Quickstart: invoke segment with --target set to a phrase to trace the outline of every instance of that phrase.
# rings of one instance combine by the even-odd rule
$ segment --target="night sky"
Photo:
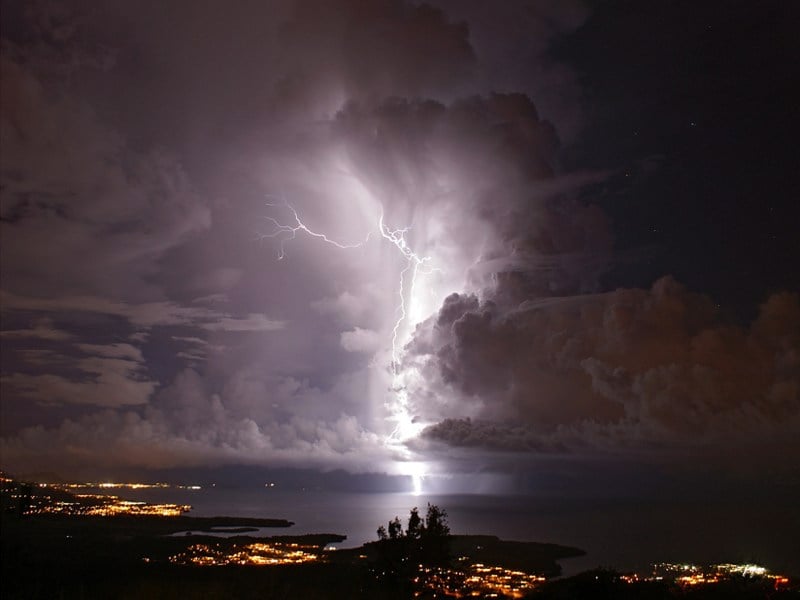
[[[2,1],[1,147],[2,468],[14,473],[56,473],[64,477],[109,477],[197,469],[338,470],[411,476],[424,488],[456,491],[480,474],[494,492],[603,488],[601,472],[623,489],[703,484],[748,492],[777,486],[784,495],[800,491],[800,93],[800,8],[794,2],[659,2],[314,0],[246,2]]]

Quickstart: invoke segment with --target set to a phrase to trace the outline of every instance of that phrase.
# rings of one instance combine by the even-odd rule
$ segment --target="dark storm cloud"
[[[514,266],[517,277],[505,276],[509,304],[530,296],[593,290],[611,247],[607,224],[600,212],[573,199],[577,189],[597,176],[556,177],[552,168],[558,141],[551,125],[541,119],[530,99],[519,94],[496,94],[485,98],[473,97],[448,103],[393,99],[374,104],[354,101],[337,114],[327,135],[316,135],[312,157],[287,148],[281,160],[292,159],[284,177],[306,161],[319,160],[316,181],[304,182],[304,188],[316,189],[321,198],[336,192],[320,184],[330,166],[324,161],[332,147],[338,161],[370,193],[381,200],[388,221],[413,224],[408,238],[419,253],[432,255],[441,271],[420,282],[420,288],[463,287],[482,289]],[[353,354],[373,352],[389,340],[396,313],[397,272],[379,262],[375,267],[391,293],[375,288],[376,271],[366,271],[366,282],[349,272],[343,292],[311,301],[309,309],[352,325],[341,329],[337,341],[343,350]],[[305,416],[318,410],[299,388],[293,401],[278,413],[267,411],[263,420],[255,420],[264,432],[279,414]],[[318,402],[346,407],[349,400],[334,389],[320,394]],[[294,261],[303,248],[296,241],[285,247],[287,261]],[[351,405],[356,414],[363,413],[365,405],[356,406]],[[362,254],[357,254],[363,264],[372,265]],[[276,384],[269,380],[261,384],[267,389]]]
[[[323,73],[332,88],[341,88],[347,99],[372,98],[379,99],[394,95],[411,97],[451,95],[469,77],[474,58],[466,24],[451,22],[443,12],[426,4],[415,6],[390,0],[369,1],[355,0],[334,4],[320,0],[294,2],[287,23],[279,31],[279,43],[294,64],[281,82],[282,91],[290,94],[309,84],[305,79],[312,79]]]
[[[426,398],[418,410],[427,416],[449,417],[426,431],[426,437],[454,445],[533,451],[595,448],[624,449],[635,452],[655,446],[670,452],[680,448],[735,443],[765,435],[790,440],[800,424],[800,306],[797,294],[776,293],[762,305],[758,318],[747,328],[723,323],[709,297],[691,293],[668,277],[657,281],[650,290],[622,289],[606,294],[517,303],[506,311],[508,288],[501,283],[481,302],[473,296],[452,295],[437,316],[419,327],[410,352],[427,378]],[[455,393],[463,402],[430,403],[430,397],[450,398]]]
[[[475,420],[468,417],[461,419],[447,418],[436,424],[429,426],[423,433],[424,439],[442,442],[454,447],[474,448],[501,452],[526,453],[537,453],[568,452],[568,446],[559,440],[548,440],[546,435],[539,434],[532,429],[527,427],[513,424]]]
[[[98,121],[90,105],[66,93],[68,74],[40,73],[20,56],[13,46],[2,54],[2,164],[3,198],[2,206],[3,238],[2,268],[7,282],[13,282],[15,292],[46,295],[57,292],[108,293],[142,296],[152,289],[146,280],[155,268],[154,262],[164,251],[210,225],[210,210],[192,188],[180,163],[167,153],[157,150],[143,152],[133,149],[122,134]],[[77,259],[91,257],[91,261]]]
[[[588,12],[579,2],[435,2],[437,7],[391,0],[165,3],[154,8],[122,2],[4,3],[0,138],[2,191],[2,310],[3,460],[32,471],[46,464],[74,473],[91,463],[154,467],[235,463],[386,468],[398,451],[385,443],[398,387],[387,372],[403,261],[396,247],[377,234],[378,216],[391,228],[406,228],[409,247],[432,260],[408,304],[407,353],[400,365],[414,414],[433,427],[408,447],[444,456],[455,447],[528,455],[718,443],[760,432],[782,437],[798,430],[798,297],[774,294],[750,327],[724,325],[710,298],[690,293],[667,277],[650,288],[603,293],[602,277],[613,261],[612,224],[590,195],[605,185],[609,172],[561,171],[562,140],[580,135],[579,82],[571,70],[547,56],[552,40],[582,25]],[[271,237],[273,224],[291,222],[292,215],[290,203],[311,229],[358,248],[339,249],[302,233]],[[27,404],[64,410],[61,424],[15,426],[15,410]]]
[[[291,265],[275,263],[271,246],[256,243],[266,196],[280,191],[303,200],[315,175],[328,184],[332,167],[321,154],[336,146],[325,124],[349,99],[371,104],[389,96],[450,97],[468,82],[475,60],[465,24],[450,21],[441,10],[394,1],[331,3],[314,1],[228,4],[173,2],[151,11],[125,3],[4,2],[2,73],[2,156],[3,384],[4,460],[35,468],[67,447],[76,449],[58,459],[66,471],[99,454],[114,462],[146,465],[212,462],[331,463],[357,464],[357,456],[384,456],[367,418],[381,400],[370,399],[366,363],[379,345],[376,327],[385,292],[373,281],[363,284],[320,254],[298,248]],[[67,419],[59,428],[14,430],[15,414],[28,402],[40,406],[101,406],[115,409]],[[311,213],[328,198],[329,184],[311,188]],[[45,438],[53,456],[36,453]]]
[[[488,3],[481,0],[435,0],[432,4],[440,7],[455,19],[463,20],[469,24],[469,38],[476,55],[475,79],[478,90],[523,93],[535,99],[536,104],[544,118],[555,123],[561,137],[569,141],[579,134],[585,117],[579,103],[583,96],[576,72],[567,65],[549,57],[549,48],[554,40],[579,28],[590,15],[589,3],[578,0],[507,0],[497,3]]]
[[[291,143],[298,130],[313,129],[314,121],[325,120],[347,100],[368,100],[394,96],[421,97],[451,97],[459,87],[468,84],[474,61],[466,26],[449,19],[443,12],[426,5],[415,6],[394,0],[349,0],[333,3],[322,0],[280,0],[276,2],[202,3],[183,1],[170,2],[154,10],[143,10],[126,2],[86,3],[82,10],[86,30],[105,47],[114,48],[115,66],[107,78],[130,89],[124,99],[101,88],[102,80],[86,77],[82,83],[104,102],[106,114],[136,125],[138,136],[182,145],[188,143],[187,155],[201,162],[209,159],[206,144],[257,143],[249,152],[263,148],[265,139],[273,143]],[[217,149],[213,154],[229,159],[234,148]]]
[[[284,127],[289,112],[299,112],[302,123],[290,120],[293,136],[311,118],[323,118],[346,99],[433,94],[464,78],[473,59],[465,26],[449,23],[439,10],[391,1],[338,3],[308,1],[232,7],[173,3],[158,11],[143,11],[125,4],[37,3],[23,9],[11,3],[9,8],[27,29],[26,37],[14,31],[4,41],[3,66],[3,271],[17,293],[46,294],[51,290],[145,298],[162,293],[155,281],[161,277],[156,262],[172,248],[210,227],[214,204],[191,180],[209,178],[188,173],[177,153],[204,162],[238,161],[243,149],[232,146],[209,148],[204,144],[220,141],[200,138],[223,127],[226,141],[246,141]],[[230,193],[230,179],[216,183]],[[75,261],[76,256],[93,256],[90,262]],[[274,159],[283,148],[267,151]]]

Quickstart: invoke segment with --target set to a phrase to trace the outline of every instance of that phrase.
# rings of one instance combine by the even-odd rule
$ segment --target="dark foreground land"
[[[327,544],[344,541],[344,536],[329,534],[259,538],[240,536],[221,538],[204,535],[166,536],[173,532],[235,526],[260,527],[279,524],[274,520],[176,517],[97,517],[50,515],[22,516],[7,514],[2,516],[2,580],[0,594],[3,599],[142,599],[346,599],[452,598],[413,583],[414,569],[401,559],[391,564],[386,562],[387,545],[377,541],[356,549],[325,551]],[[741,579],[702,589],[686,589],[662,582],[627,583],[611,571],[591,571],[571,578],[551,580],[517,595],[476,597],[520,597],[541,599],[703,599],[708,598],[779,599],[799,597],[797,591],[777,590],[763,582]],[[449,553],[453,560],[467,554],[474,561],[552,575],[558,573],[557,559],[581,554],[580,550],[549,544],[506,542],[492,536],[450,536]],[[212,545],[223,550],[254,543],[289,544],[315,549],[320,559],[303,564],[283,564],[274,566],[177,564],[169,559],[192,547]]]
[[[142,516],[101,517],[62,515],[23,516],[4,514],[0,523],[2,560],[1,599],[181,598],[186,600],[224,598],[347,598],[358,570],[322,562],[310,564],[268,567],[231,565],[210,567],[172,563],[170,558],[197,544],[229,545],[265,541],[302,544],[322,550],[328,544],[345,540],[344,536],[329,534],[298,536],[279,535],[268,538],[241,536],[221,538],[204,535],[170,535],[186,531],[250,531],[259,527],[288,527],[292,522],[270,519],[211,518]]]
[[[355,549],[324,550],[330,544],[344,541],[345,536],[333,534],[256,537],[241,535],[223,538],[206,535],[170,535],[188,530],[208,532],[222,528],[229,532],[260,527],[286,527],[292,523],[268,519],[211,518],[140,516],[101,517],[66,515],[21,516],[6,513],[2,518],[2,582],[0,592],[1,598],[176,598],[189,599],[238,598],[410,598],[412,567],[403,556],[395,556],[400,547],[374,542]],[[449,556],[471,555],[477,561],[506,565],[511,568],[555,575],[560,571],[557,559],[583,554],[580,550],[555,545],[503,541],[493,536],[450,536],[448,546]],[[221,553],[253,543],[293,544],[316,551],[320,560],[302,564],[283,564],[274,566],[177,564],[169,559],[199,546],[212,546]],[[387,561],[386,548],[392,551],[391,564]]]

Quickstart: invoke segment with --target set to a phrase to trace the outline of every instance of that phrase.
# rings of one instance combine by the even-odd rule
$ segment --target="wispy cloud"
[[[21,296],[0,290],[0,311],[24,311],[50,313],[95,313],[123,317],[136,327],[146,329],[158,326],[194,326],[213,331],[245,332],[250,331],[274,331],[284,328],[285,322],[272,319],[260,314],[247,314],[239,316],[201,306],[187,306],[168,301],[140,303],[128,303],[95,296],[68,296],[53,298],[38,298]]]

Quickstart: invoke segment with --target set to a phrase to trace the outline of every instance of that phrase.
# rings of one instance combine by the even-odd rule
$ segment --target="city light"
[[[37,514],[54,514],[96,516],[109,517],[126,515],[131,516],[153,516],[172,517],[179,516],[190,511],[192,507],[188,505],[173,504],[169,503],[159,504],[123,500],[115,496],[111,496],[91,494],[74,494],[75,501],[54,500],[47,496],[32,499],[31,504],[25,512],[30,515]]]
[[[709,565],[699,565],[688,563],[657,563],[652,566],[652,571],[648,574],[631,573],[620,576],[622,580],[631,584],[646,581],[663,581],[677,584],[682,587],[693,587],[717,584],[739,577],[772,581],[776,589],[789,584],[788,576],[770,573],[765,567],[749,563],[740,564],[728,563]]]
[[[117,516],[150,516],[173,517],[187,513],[193,508],[186,504],[162,503],[152,503],[122,499],[117,496],[106,493],[76,493],[76,490],[106,490],[127,489],[134,490],[171,488],[176,489],[199,490],[201,486],[191,485],[171,485],[164,483],[126,483],[104,482],[70,483],[46,483],[30,484],[26,490],[16,485],[12,479],[4,478],[1,483],[7,485],[12,484],[9,489],[4,491],[14,503],[14,510],[29,515],[49,514],[110,517]]]
[[[436,568],[420,565],[418,574],[413,581],[417,589],[417,596],[426,591],[457,598],[478,597],[491,597],[522,598],[538,585],[546,581],[545,577],[499,566],[493,566],[476,563],[474,564],[465,564],[460,568]]]
[[[231,547],[219,545],[195,544],[188,547],[185,552],[170,556],[169,561],[175,564],[207,566],[242,565],[258,566],[300,564],[319,561],[320,557],[316,547],[302,545],[294,543],[251,543],[249,544],[235,544]]]

